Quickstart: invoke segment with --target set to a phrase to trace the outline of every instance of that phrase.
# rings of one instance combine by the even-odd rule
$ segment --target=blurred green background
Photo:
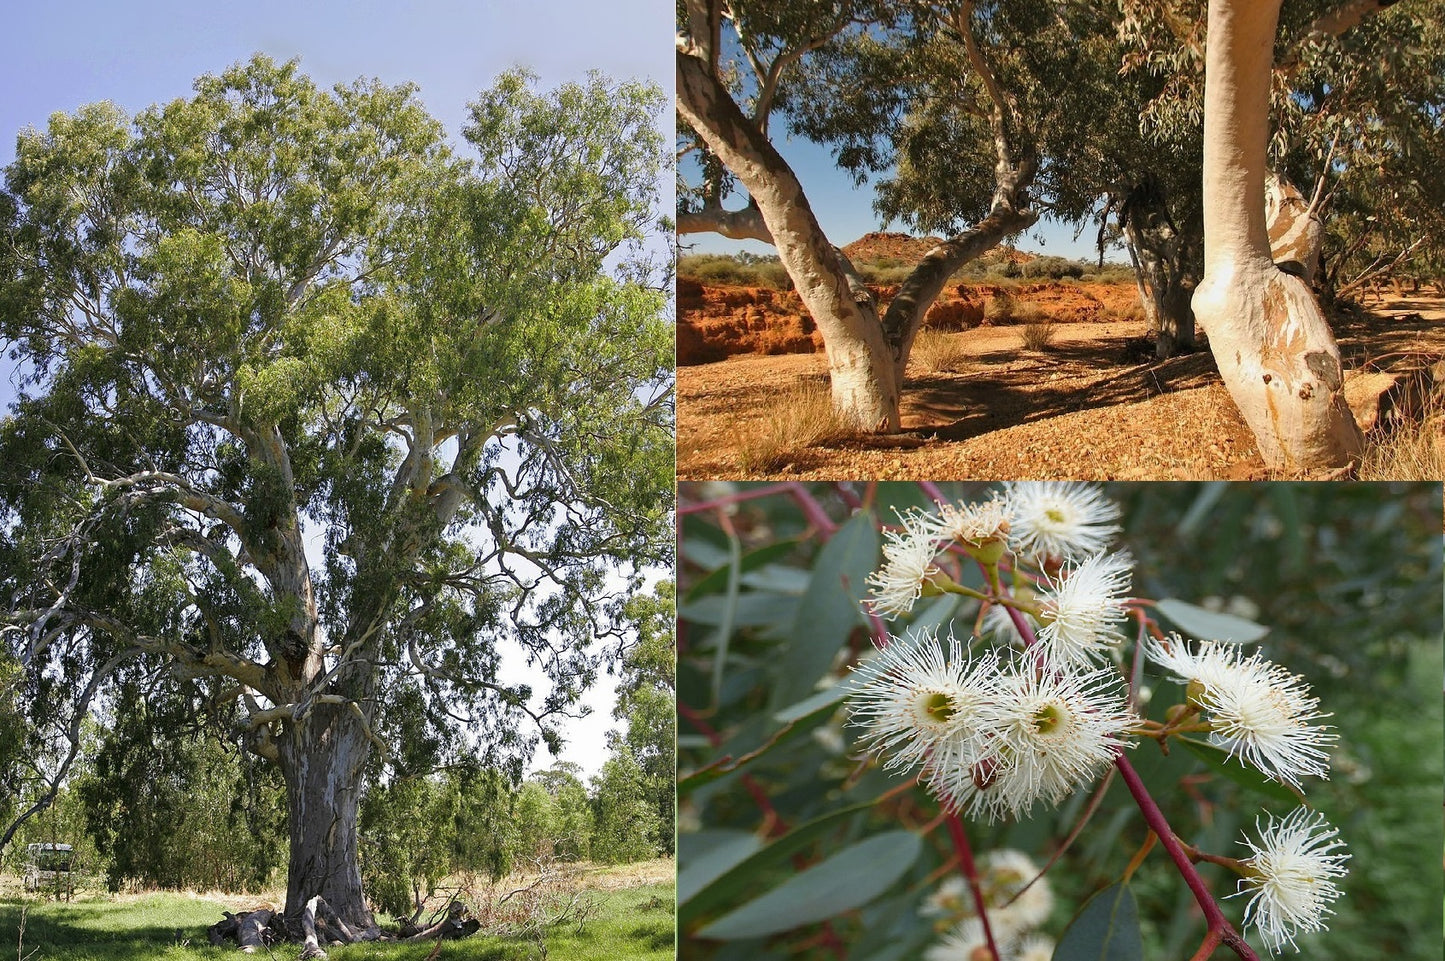
[[[850,908],[830,919],[767,937],[714,940],[692,936],[701,928],[851,845],[902,826],[917,835],[939,815],[935,801],[860,759],[833,686],[871,641],[859,605],[866,575],[879,564],[878,519],[930,501],[917,484],[742,485],[682,484],[679,667],[680,920],[683,958],[915,958],[936,936],[917,910],[952,851],[941,825],[928,832],[911,861],[906,843],[834,891],[822,890],[828,870],[814,873],[816,901]],[[1181,484],[1103,485],[1123,509],[1121,546],[1135,556],[1134,595],[1176,598],[1249,618],[1271,629],[1259,645],[1268,657],[1305,676],[1341,734],[1329,781],[1306,782],[1307,801],[1338,827],[1353,856],[1329,932],[1300,938],[1301,956],[1315,959],[1440,958],[1445,724],[1442,718],[1442,496],[1439,484]],[[1130,755],[1178,834],[1207,851],[1236,857],[1246,852],[1235,842],[1264,809],[1284,814],[1290,808],[1211,774],[1186,751],[1165,756],[1150,742]],[[1048,875],[1058,899],[1045,931],[1056,938],[1089,895],[1119,878],[1147,832],[1137,809],[1116,779],[1091,822]],[[1189,958],[1205,932],[1199,910],[1158,847],[1134,876],[1147,959]],[[975,851],[1019,847],[1043,863],[1076,823],[1089,797],[1084,792],[1022,824],[969,825]],[[913,620],[971,633],[976,610],[955,597],[920,603]],[[1200,873],[1220,898],[1235,888],[1228,872],[1205,864]],[[977,499],[988,485],[940,484],[948,498]],[[1154,704],[1175,704],[1179,690],[1152,676]],[[760,490],[768,496],[697,510],[696,505]],[[1226,915],[1238,926],[1246,898],[1223,902]]]

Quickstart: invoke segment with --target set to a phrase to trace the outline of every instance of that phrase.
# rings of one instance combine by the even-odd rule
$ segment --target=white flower
[[[984,880],[988,893],[988,902],[997,908],[991,915],[991,920],[998,926],[1022,933],[1039,926],[1047,920],[1053,908],[1053,897],[1047,877],[1040,877],[1038,865],[1023,852],[1013,849],[997,849],[984,856]]]
[[[884,530],[886,542],[883,547],[884,566],[866,579],[873,596],[867,603],[874,613],[891,619],[909,611],[921,595],[924,582],[939,571],[933,562],[938,553],[939,544],[932,516],[915,511],[898,515],[902,530]]]
[[[924,778],[946,806],[975,818],[988,819],[1026,814],[1040,798],[1055,804],[1078,787],[1095,779],[1125,743],[1119,739],[1137,720],[1125,707],[1118,672],[1110,668],[1086,674],[1061,674],[1050,671],[1037,672],[1031,669],[1004,677],[994,701],[980,708],[979,731],[987,732],[981,740],[982,754],[967,768],[925,767]]]
[[[1190,654],[1184,642],[1174,635],[1167,651],[1159,643],[1146,642],[1146,653],[1188,686],[1189,700],[1203,710],[1211,726],[1211,741],[1273,779],[1298,787],[1303,776],[1328,777],[1329,755],[1323,750],[1338,739],[1331,726],[1308,723],[1331,715],[1318,712],[1318,700],[1310,695],[1307,681],[1255,653],[1246,659],[1238,645],[1204,641],[1196,654]]]
[[[971,661],[965,657],[956,638],[950,636],[947,656],[938,638],[923,631],[893,639],[884,649],[855,669],[857,685],[848,705],[853,722],[865,729],[862,738],[869,750],[888,755],[884,769],[917,765],[958,765],[971,763],[976,749],[980,706],[990,704],[1000,671],[992,653]]]
[[[971,917],[962,921],[938,943],[928,948],[923,955],[925,961],[973,961],[980,949],[988,949],[982,924],[978,918]],[[1013,949],[1013,938],[1005,937],[1001,932],[993,931],[995,944],[1002,957],[1007,958]]]
[[[1009,961],[1052,961],[1056,947],[1055,941],[1045,935],[1035,934],[1023,940],[1016,945]]]
[[[1045,922],[1052,911],[1053,898],[1047,877],[1040,877],[1037,865],[1023,852],[1013,849],[996,849],[985,854],[979,861],[980,886],[989,912],[990,922],[996,937],[1009,937],[1027,933]],[[956,921],[976,916],[973,898],[963,878],[955,873],[944,880],[919,909],[920,915]]]
[[[973,913],[971,896],[964,879],[956,873],[946,878],[925,900],[919,909],[919,915],[926,917],[962,917]]]
[[[1093,661],[1116,647],[1124,638],[1116,628],[1126,617],[1125,601],[1129,591],[1132,559],[1128,553],[1095,555],[1050,584],[1042,599],[1042,628],[1037,632],[1041,648],[1048,663],[1064,670],[1089,667]]]
[[[932,519],[932,528],[936,536],[942,541],[955,541],[962,544],[977,544],[988,540],[1007,539],[1009,532],[1010,507],[1006,497],[998,492],[993,492],[990,500],[986,502],[955,505],[938,503],[938,516]]]
[[[1010,506],[1010,543],[1016,552],[1040,558],[1052,556],[1067,560],[1101,553],[1121,528],[1114,523],[1121,515],[1119,506],[1105,498],[1098,487],[1077,482],[1015,482],[1004,486]]]
[[[1253,894],[1245,912],[1245,925],[1253,923],[1272,952],[1277,953],[1288,943],[1296,952],[1295,933],[1327,929],[1324,918],[1333,912],[1329,905],[1342,894],[1332,879],[1348,874],[1342,863],[1350,858],[1336,830],[1325,823],[1322,816],[1299,807],[1282,820],[1268,814],[1269,823],[1262,827],[1255,821],[1261,837],[1258,845],[1246,836],[1243,842],[1254,853],[1244,861],[1256,873],[1240,880],[1238,894]]]

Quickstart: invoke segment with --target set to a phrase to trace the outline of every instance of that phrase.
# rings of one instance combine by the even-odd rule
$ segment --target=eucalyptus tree
[[[848,0],[794,4],[689,0],[681,7],[677,52],[679,121],[685,152],[700,147],[703,183],[680,191],[679,233],[710,231],[772,243],[825,340],[834,408],[863,430],[898,431],[899,399],[911,343],[929,307],[955,269],[1037,221],[1030,190],[1040,168],[1040,106],[1053,101],[1038,97],[1031,57],[1069,49],[1070,25],[1050,4],[919,3],[900,5]],[[888,215],[917,209],[916,222],[947,224],[951,236],[922,258],[885,311],[820,227],[798,177],[772,143],[771,121],[784,116],[793,130],[834,146],[841,165],[857,173],[895,168],[899,173],[884,185],[879,202]],[[740,211],[722,206],[730,191],[740,185],[749,200]],[[924,182],[937,189],[937,194],[917,192]]]
[[[412,89],[365,80],[321,90],[297,68],[260,57],[196,82],[194,95],[128,118],[108,103],[53,116],[46,131],[26,130],[5,173],[0,329],[21,366],[25,391],[0,429],[0,579],[6,656],[20,664],[28,707],[41,712],[128,676],[168,674],[187,681],[193,707],[227,717],[250,752],[277,765],[286,783],[290,856],[285,914],[294,920],[319,896],[357,938],[375,931],[357,864],[356,816],[364,784],[387,761],[422,764],[466,755],[518,771],[539,737],[555,745],[557,724],[630,630],[623,608],[649,566],[670,558],[672,335],[651,261],[661,152],[655,87],[597,77],[543,92],[525,72],[506,73],[471,105],[466,158],[455,153]],[[525,659],[549,690],[539,695],[501,672],[505,659]]]
[[[1363,439],[1343,396],[1343,373],[1334,336],[1309,285],[1294,271],[1279,270],[1271,245],[1281,233],[1266,222],[1265,188],[1270,136],[1270,93],[1279,69],[1292,74],[1297,66],[1287,57],[1277,69],[1274,51],[1282,3],[1239,5],[1222,0],[1209,3],[1209,34],[1204,95],[1205,272],[1192,303],[1208,334],[1225,383],[1255,436],[1267,465],[1285,469],[1340,468],[1358,459]],[[1372,0],[1353,0],[1323,9],[1291,10],[1315,16],[1304,21],[1304,46],[1324,44],[1388,4]],[[1306,107],[1327,103],[1346,122],[1383,124],[1380,85],[1356,107],[1349,90],[1336,97],[1329,81],[1319,81]],[[1319,174],[1321,187],[1328,180],[1342,129],[1337,123],[1329,156],[1325,157]],[[1362,85],[1377,71],[1373,68],[1349,72]],[[1439,124],[1439,101],[1423,115]]]

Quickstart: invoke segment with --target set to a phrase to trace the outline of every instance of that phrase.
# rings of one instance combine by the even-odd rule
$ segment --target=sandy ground
[[[765,476],[807,479],[1249,479],[1267,476],[1248,431],[1228,397],[1207,351],[1158,363],[1140,351],[1141,325],[1135,321],[1081,319],[1058,323],[1055,341],[1047,351],[1024,351],[1017,326],[977,327],[952,334],[968,355],[959,371],[938,374],[910,369],[903,404],[904,435],[891,438],[862,438],[800,450],[789,464]],[[801,385],[826,386],[826,362],[820,353],[771,356],[743,355],[678,369],[678,476],[683,480],[759,478],[740,469],[736,446],[780,396]],[[1420,294],[1369,305],[1371,309],[1337,317],[1335,328],[1347,370],[1389,367],[1413,354],[1445,355],[1445,297]]]

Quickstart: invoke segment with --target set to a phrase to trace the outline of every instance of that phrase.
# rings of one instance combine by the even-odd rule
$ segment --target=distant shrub
[[[716,254],[692,254],[680,256],[678,263],[678,276],[710,286],[738,286],[763,287],[784,291],[793,289],[791,279],[776,256],[761,256],[744,252],[736,255]]]
[[[1085,266],[1079,262],[1056,256],[1039,256],[1023,264],[1021,268],[1022,276],[1026,278],[1047,278],[1051,279],[1078,278],[1084,274]]]
[[[901,284],[913,271],[914,265],[897,263],[895,258],[895,263],[887,264],[883,262],[867,263],[860,265],[855,265],[858,273],[865,283],[875,286],[888,286]]]

